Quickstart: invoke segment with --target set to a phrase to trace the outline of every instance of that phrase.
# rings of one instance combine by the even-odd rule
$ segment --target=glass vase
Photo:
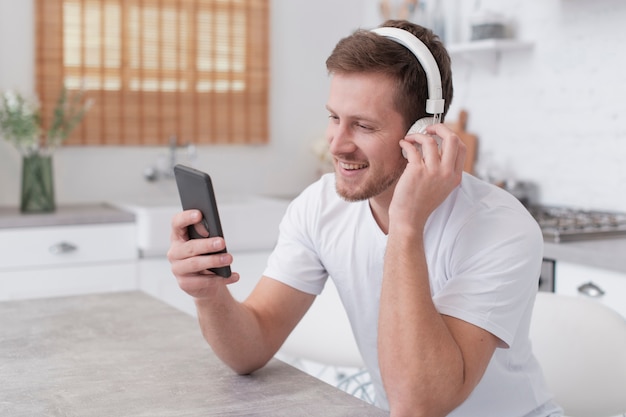
[[[52,155],[46,154],[34,153],[23,156],[22,175],[21,200],[20,209],[22,213],[33,213],[52,212],[56,210],[53,179]]]

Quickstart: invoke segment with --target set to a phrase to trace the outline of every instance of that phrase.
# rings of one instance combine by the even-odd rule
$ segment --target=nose
[[[329,143],[329,150],[332,155],[350,154],[356,150],[356,146],[350,133],[349,129],[340,123],[334,124],[328,124],[326,135]]]

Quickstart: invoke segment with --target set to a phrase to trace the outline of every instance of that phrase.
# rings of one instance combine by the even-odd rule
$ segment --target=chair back
[[[548,385],[554,395],[554,399],[564,410],[566,415],[572,417],[610,417],[626,413],[626,320],[615,311],[597,301],[577,296],[567,296],[544,292],[540,292],[537,296],[530,327],[530,335],[534,353],[542,367]]]

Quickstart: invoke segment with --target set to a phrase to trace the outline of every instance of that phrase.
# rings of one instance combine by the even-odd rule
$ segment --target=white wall
[[[494,70],[487,56],[481,61],[454,59],[456,93],[452,111],[463,106],[470,111],[469,129],[479,135],[483,167],[487,161],[504,175],[535,181],[540,185],[541,199],[546,203],[626,211],[626,75],[626,31],[623,27],[626,17],[626,2],[618,0],[482,0],[482,7],[503,11],[515,20],[519,39],[534,41],[533,50],[502,54],[499,66]]]
[[[626,211],[626,169],[622,168],[622,160],[626,158],[626,53],[623,46],[625,40],[626,2],[618,0],[482,0],[482,6],[502,11],[514,19],[518,38],[534,42],[532,50],[504,53],[497,66],[489,56],[479,55],[471,59],[454,57],[455,95],[450,114],[452,120],[461,108],[467,108],[470,116],[468,129],[480,137],[480,167],[489,166],[503,176],[533,181],[539,184],[542,202]],[[337,40],[359,26],[369,27],[376,23],[376,0],[272,0],[272,47],[271,142],[268,146],[245,147],[201,147],[198,166],[212,173],[218,191],[295,194],[316,177],[315,159],[310,150],[310,142],[323,134],[326,123],[325,103],[328,83],[324,62]],[[55,161],[58,202],[121,200],[172,195],[173,184],[147,184],[142,177],[143,169],[154,163],[165,148],[66,148],[59,150]],[[32,89],[32,0],[0,0],[0,88]],[[0,204],[16,206],[19,193],[19,157],[11,147],[0,140]],[[454,6],[464,8],[460,33],[467,33],[466,13],[472,2],[465,0],[445,0]]]

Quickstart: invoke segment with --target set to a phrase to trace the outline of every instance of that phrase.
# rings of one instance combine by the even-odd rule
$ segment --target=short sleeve
[[[543,239],[537,224],[526,213],[506,207],[499,207],[486,210],[469,218],[460,231],[455,242],[451,247],[450,261],[447,266],[449,276],[439,290],[434,294],[433,299],[440,313],[452,316],[471,323],[492,333],[508,346],[512,344],[518,327],[527,311],[532,305],[538,286],[543,250]]]
[[[268,260],[268,264],[265,270],[264,275],[307,293],[319,295],[324,287],[328,274],[321,262],[315,244],[315,235],[318,229],[317,225],[319,218],[318,198],[313,198],[316,193],[317,183],[308,188],[289,205],[279,227],[279,236],[276,246]]]

